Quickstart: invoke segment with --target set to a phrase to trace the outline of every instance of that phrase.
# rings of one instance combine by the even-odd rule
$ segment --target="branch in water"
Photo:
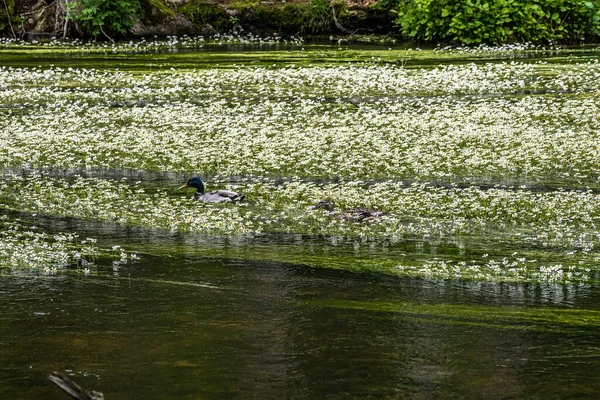
[[[81,387],[65,375],[59,372],[55,371],[50,374],[47,378],[68,394],[75,400],[104,400],[104,397],[102,393],[94,391],[89,391]]]

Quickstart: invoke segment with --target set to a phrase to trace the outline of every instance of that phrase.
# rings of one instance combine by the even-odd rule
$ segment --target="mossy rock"
[[[262,35],[281,34],[289,35],[300,34],[325,34],[340,31],[336,28],[333,17],[332,4],[335,9],[335,14],[339,22],[350,31],[361,30],[368,32],[379,32],[393,29],[392,21],[394,17],[387,10],[364,7],[349,9],[346,3],[340,2],[331,3],[327,0],[313,0],[301,3],[293,3],[261,4],[259,0],[240,0],[228,4],[227,7],[204,0],[191,0],[179,8],[179,12],[191,21],[198,32],[204,31],[207,26],[211,26],[215,31],[224,32],[233,29],[235,24],[241,26],[247,31]]]
[[[337,17],[340,23],[346,28],[351,31],[358,31],[361,33],[385,33],[394,31],[394,26],[393,21],[396,16],[388,10],[368,8],[352,8],[354,9],[345,10],[338,15]]]
[[[211,25],[216,31],[225,31],[234,27],[231,21],[231,17],[223,8],[216,4],[203,1],[192,0],[178,9],[184,16],[188,18],[197,30],[202,31],[206,25]]]
[[[269,6],[260,6],[255,8],[243,10],[240,16],[240,23],[244,26],[249,27],[252,31],[260,33],[268,33],[279,32],[288,34],[297,32],[301,30],[303,23],[303,13],[299,6],[285,6],[281,7]]]
[[[162,0],[140,0],[140,5],[142,13],[143,18],[153,23],[160,23],[164,21],[169,18],[173,18],[175,14]]]
[[[333,20],[330,12],[324,8],[315,8],[312,3],[300,3],[281,6],[269,5],[261,5],[254,8],[247,8],[240,12],[239,22],[242,26],[251,28],[250,30],[261,33],[269,33],[274,32],[286,34],[307,33],[321,33],[331,31],[333,24]]]

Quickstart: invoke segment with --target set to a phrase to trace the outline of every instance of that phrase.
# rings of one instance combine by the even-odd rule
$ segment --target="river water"
[[[95,275],[67,274],[56,276],[16,273],[1,276],[0,285],[2,304],[0,331],[0,398],[15,399],[41,398],[58,399],[66,397],[45,379],[53,369],[68,373],[84,387],[103,391],[107,399],[128,398],[479,398],[594,398],[600,391],[597,373],[600,369],[598,318],[600,297],[597,287],[423,280],[309,267],[295,264],[202,256],[202,246],[208,246],[205,238],[178,233],[152,232],[110,224],[44,217],[35,222],[46,231],[71,229],[85,234],[93,232],[101,240],[126,241],[135,247],[168,246],[176,256],[143,255],[139,261],[100,265]],[[224,239],[211,245],[238,254],[251,251],[257,243]],[[300,239],[282,236],[267,238],[273,244],[287,245]]]
[[[376,398],[419,399],[443,398],[534,399],[600,398],[600,290],[596,279],[581,285],[526,284],[417,279],[316,267],[307,260],[332,254],[347,263],[354,255],[389,256],[390,251],[441,255],[459,252],[456,245],[446,243],[444,248],[425,240],[397,244],[396,248],[365,248],[353,241],[335,243],[328,237],[266,234],[255,238],[213,237],[66,218],[34,216],[1,210],[11,218],[24,218],[46,233],[73,231],[97,238],[106,247],[123,243],[127,250],[141,251],[141,259],[126,263],[102,261],[90,276],[70,269],[55,276],[19,270],[0,273],[0,399],[63,399],[67,397],[45,378],[53,371],[65,372],[83,387],[103,392],[106,399],[221,399],[226,398],[355,399]],[[61,66],[118,66],[148,68],[167,59],[186,68],[185,54],[164,54],[144,58],[133,55],[71,57],[67,56],[12,55],[3,61],[5,65],[30,66],[51,62]],[[225,51],[214,53],[218,62],[231,63],[241,61]],[[293,262],[274,261],[274,252],[293,254]],[[498,243],[489,243],[490,253]]]

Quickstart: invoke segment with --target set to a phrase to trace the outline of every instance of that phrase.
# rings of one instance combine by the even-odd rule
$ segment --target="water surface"
[[[115,263],[100,258],[88,274],[71,267],[52,275],[26,270],[0,271],[0,399],[62,399],[66,397],[45,378],[52,370],[66,373],[85,388],[103,391],[107,400],[166,398],[189,399],[255,398],[260,399],[438,398],[535,399],[600,398],[600,293],[598,273],[593,272],[589,283],[568,285],[501,283],[390,277],[389,265],[420,263],[433,259],[472,260],[485,254],[499,259],[515,252],[550,264],[571,260],[562,248],[545,247],[537,242],[506,240],[495,232],[470,237],[410,238],[394,241],[314,235],[271,233],[253,236],[210,236],[0,209],[0,214],[43,233],[77,232],[83,237],[95,237],[104,249],[117,244],[140,254],[141,260]],[[262,46],[209,46],[192,50],[105,54],[42,49],[5,49],[0,52],[0,66],[121,69],[142,74],[169,68],[236,68],[240,66],[330,65],[357,62],[407,63],[407,68],[427,68],[449,63],[504,61],[511,59],[566,64],[574,54],[579,62],[599,57],[597,49],[573,49],[573,53],[548,51],[517,55],[461,55],[410,52],[398,47],[291,45]],[[107,179],[140,178],[149,194],[166,188],[170,197],[189,173],[88,168],[44,172],[67,180],[75,173]],[[574,178],[471,177],[459,182],[430,182],[440,186],[476,184],[492,188],[499,184],[526,185],[540,192],[597,188],[595,177],[582,183]],[[114,103],[114,107],[142,107],[151,103]],[[0,165],[7,174],[17,169]],[[513,92],[498,96],[531,95]],[[385,269],[389,274],[372,272]]]
[[[60,399],[65,397],[45,379],[49,371],[65,371],[85,387],[103,391],[107,398],[380,398],[536,398],[595,397],[600,391],[596,374],[600,367],[600,293],[595,285],[576,286],[443,281],[391,277],[373,273],[356,273],[289,263],[250,259],[267,246],[305,254],[336,251],[342,263],[348,261],[339,254],[353,254],[354,246],[342,244],[335,249],[326,238],[265,237],[261,239],[209,238],[197,235],[129,228],[113,224],[38,217],[35,222],[42,230],[75,230],[84,235],[94,232],[103,243],[118,242],[160,254],[162,246],[170,248],[171,257],[142,254],[141,259],[127,264],[101,262],[88,276],[69,269],[56,277],[22,272],[4,273],[0,278],[2,309],[0,328],[0,397],[15,399],[39,398]],[[439,251],[423,245],[421,252]],[[230,256],[202,256],[206,252]],[[370,249],[374,256],[386,252]]]
[[[107,398],[368,398],[416,398],[447,397],[536,398],[595,397],[600,391],[596,377],[600,368],[598,291],[590,288],[426,281],[309,268],[298,265],[213,258],[158,259],[150,257],[135,264],[106,269],[97,276],[4,276],[0,282],[3,309],[1,329],[2,345],[1,394],[3,398],[65,398],[44,379],[49,370],[67,371],[85,387],[102,390]]]

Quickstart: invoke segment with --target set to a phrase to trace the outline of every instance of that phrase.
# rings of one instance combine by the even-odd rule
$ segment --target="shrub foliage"
[[[139,0],[81,0],[73,4],[73,17],[87,27],[93,35],[98,35],[102,34],[107,35],[122,34],[126,32],[128,28],[134,25],[136,15],[140,6]]]
[[[600,0],[400,0],[398,15],[396,22],[401,28],[403,33],[417,40],[448,42],[458,42],[468,44],[481,43],[530,42],[557,41],[572,43],[580,42],[600,36]]]

